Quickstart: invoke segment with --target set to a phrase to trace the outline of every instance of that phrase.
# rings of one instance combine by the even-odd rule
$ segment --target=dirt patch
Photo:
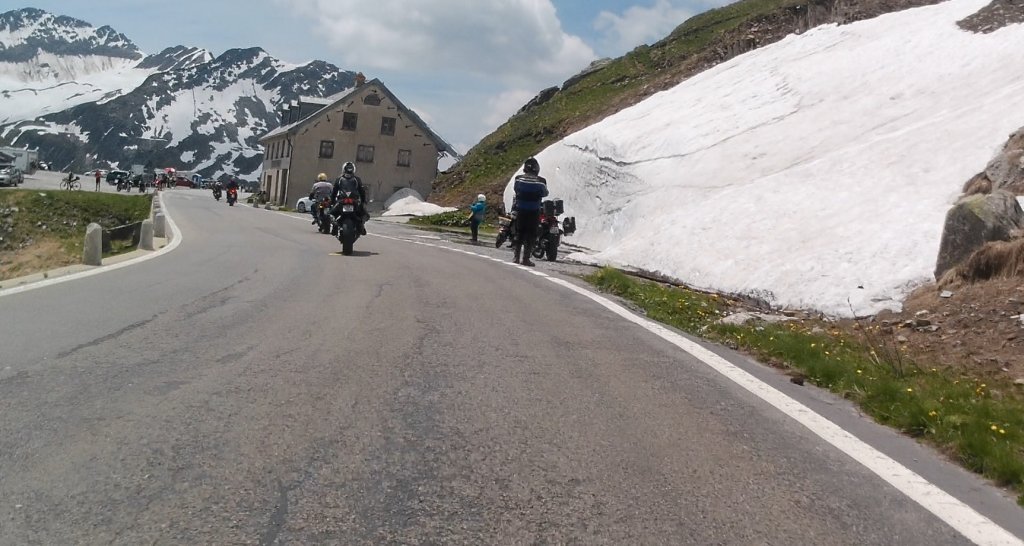
[[[0,280],[6,280],[30,274],[75,264],[81,262],[81,257],[69,254],[59,240],[41,240],[21,249],[0,252]]]
[[[958,22],[958,24],[962,29],[978,33],[990,33],[1011,24],[1024,23],[1024,0],[995,0],[974,14]]]
[[[1024,321],[1020,317],[1024,310],[1024,277],[1009,279],[996,279],[959,287],[945,291],[933,285],[920,288],[907,299],[901,313],[881,313],[874,319],[881,335],[901,347],[914,361],[925,365],[944,368],[971,377],[987,378],[997,381],[1011,382],[1024,377]]]

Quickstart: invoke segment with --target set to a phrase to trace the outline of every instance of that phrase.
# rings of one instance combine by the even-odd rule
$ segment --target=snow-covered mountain
[[[133,88],[142,82],[153,71],[135,68],[144,55],[127,37],[106,26],[97,28],[77,19],[54,15],[38,9],[27,8],[0,14],[0,98],[0,124],[29,119],[86,102],[106,99]]]
[[[577,216],[576,242],[597,251],[584,259],[658,272],[698,287],[759,296],[779,306],[815,308],[839,316],[897,307],[911,288],[932,279],[946,212],[970,177],[980,171],[1005,142],[1008,134],[1024,125],[1024,24],[988,25],[982,34],[966,30],[957,23],[985,8],[990,0],[951,0],[941,4],[894,13],[847,25],[819,27],[732,59],[560,141],[537,155],[553,197],[563,197],[567,214]],[[505,192],[506,204],[511,203],[511,182]]]
[[[298,66],[285,64],[259,48],[233,49],[215,57],[205,49],[177,46],[147,57],[126,37],[107,27],[96,28],[85,22],[33,9],[24,9],[0,14],[0,103],[0,141],[40,148],[45,158],[61,168],[84,169],[108,162],[122,167],[147,162],[215,176],[225,173],[251,178],[259,171],[261,150],[255,139],[276,124],[276,105],[303,96],[327,96],[353,86],[356,74],[318,60]]]

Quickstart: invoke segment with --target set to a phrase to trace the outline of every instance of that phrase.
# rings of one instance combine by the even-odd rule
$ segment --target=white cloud
[[[594,51],[580,38],[564,32],[551,0],[417,0],[377,0],[369,3],[364,0],[277,0],[316,21],[315,30],[347,67],[423,73],[436,72],[455,72],[492,78],[506,84],[516,83],[520,86],[541,88],[575,73],[596,57]]]
[[[663,38],[684,21],[695,14],[692,10],[674,7],[668,0],[657,0],[649,7],[633,6],[625,10],[621,15],[607,11],[600,12],[594,23],[595,29],[604,33],[604,42],[609,54],[619,55],[642,44],[654,42]]]
[[[500,93],[489,98],[487,104],[489,113],[483,118],[484,124],[488,127],[498,127],[536,95],[536,91],[521,89],[512,89]]]

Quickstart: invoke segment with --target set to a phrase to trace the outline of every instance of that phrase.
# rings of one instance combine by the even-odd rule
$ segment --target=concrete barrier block
[[[157,237],[162,238],[166,237],[166,224],[165,217],[163,213],[156,213],[154,216],[154,236]]]
[[[87,265],[98,266],[102,264],[102,243],[103,227],[96,223],[90,223],[87,227],[84,244],[83,255],[83,264]]]
[[[139,246],[139,249],[144,250],[155,250],[154,245],[154,224],[153,220],[147,219],[142,222]]]

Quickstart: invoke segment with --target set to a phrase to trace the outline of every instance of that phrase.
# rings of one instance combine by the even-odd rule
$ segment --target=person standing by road
[[[515,197],[513,207],[517,214],[516,220],[518,232],[518,237],[514,244],[514,263],[520,263],[525,266],[532,267],[536,264],[530,259],[537,237],[537,230],[540,220],[540,211],[543,198],[549,194],[545,178],[539,176],[540,166],[536,159],[531,157],[524,162],[522,174],[515,177],[514,184]],[[521,253],[525,244],[525,256]]]
[[[476,199],[476,200],[470,207],[471,213],[470,218],[471,236],[471,240],[474,244],[478,242],[478,232],[480,224],[483,222],[486,210],[486,196],[483,194],[479,194]]]
[[[101,183],[101,171],[97,169],[94,174],[95,178],[95,191],[100,191]]]

